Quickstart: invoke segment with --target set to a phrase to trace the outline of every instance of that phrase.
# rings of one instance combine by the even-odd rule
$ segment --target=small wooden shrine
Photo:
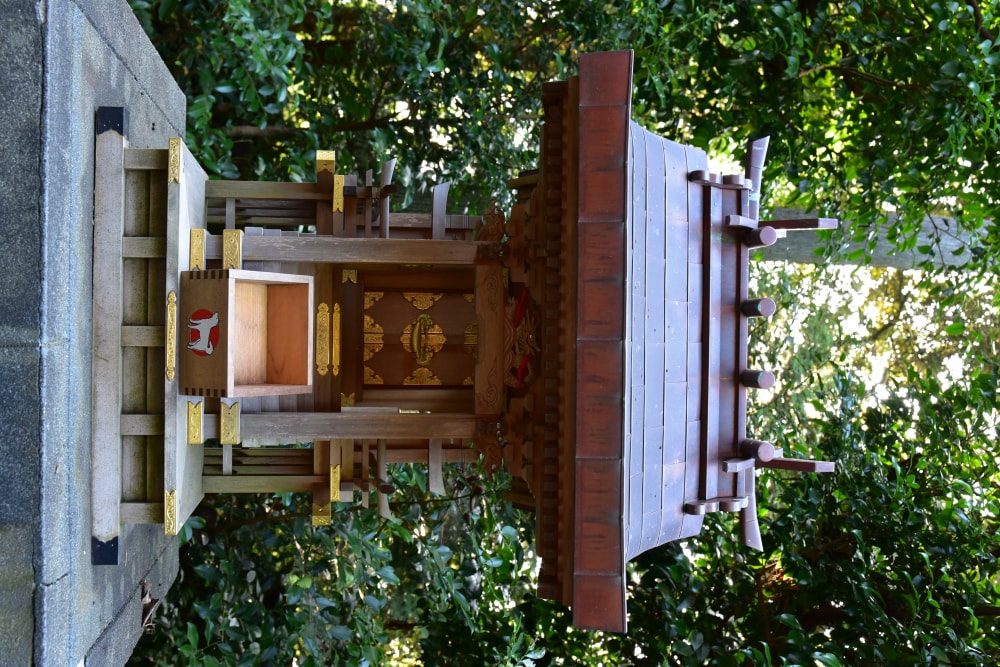
[[[481,459],[487,473],[505,464],[515,480],[511,498],[537,514],[537,547],[542,559],[538,594],[573,605],[575,626],[622,632],[626,628],[625,563],[645,550],[698,533],[707,512],[738,512],[743,542],[761,549],[753,492],[757,468],[829,472],[833,464],[784,458],[771,444],[746,438],[746,391],[773,384],[773,374],[747,367],[747,318],[773,314],[774,302],[747,294],[749,250],[772,244],[783,230],[831,227],[833,220],[759,221],[757,201],[767,140],[751,143],[745,174],[721,177],[709,172],[706,154],[642,130],[630,117],[632,54],[619,51],[581,56],[579,77],[545,85],[540,168],[510,181],[517,200],[509,219],[496,207],[481,218],[447,214],[447,183],[435,189],[432,214],[389,213],[394,161],[383,165],[379,180],[337,174],[333,153],[317,152],[315,183],[211,182],[178,138],[165,150],[129,150],[122,109],[100,110],[95,194],[94,387],[94,563],[119,563],[121,524],[160,523],[174,535],[206,493],[310,492],[315,525],[330,523],[331,503],[377,492],[381,512],[388,513],[388,462],[427,462],[433,490],[443,491],[441,465]]]

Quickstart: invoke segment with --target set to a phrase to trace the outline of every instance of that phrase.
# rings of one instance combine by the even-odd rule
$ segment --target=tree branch
[[[884,324],[868,335],[868,343],[875,342],[883,338],[900,320],[905,309],[908,298],[908,296],[904,291],[904,276],[902,271],[897,271],[893,276],[893,285],[894,297],[893,302],[895,307],[893,312]]]
[[[254,125],[234,125],[226,130],[227,137],[238,138],[276,140],[293,138],[311,130],[284,126],[266,126],[262,128]],[[324,127],[323,132],[330,133],[355,132],[387,127],[391,124],[402,125],[413,125],[409,119],[399,119],[394,116],[384,116],[362,121],[350,121],[338,123],[330,127]]]
[[[984,24],[983,14],[977,0],[967,0],[966,4],[972,9],[975,21],[975,27],[979,37],[983,40],[989,40],[995,44],[996,40],[995,36],[992,33]]]

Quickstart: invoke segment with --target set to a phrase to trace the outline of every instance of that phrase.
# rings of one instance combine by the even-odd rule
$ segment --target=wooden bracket
[[[477,435],[474,441],[476,451],[483,456],[483,466],[487,474],[492,477],[499,469],[503,459],[503,450],[500,442],[505,428],[504,424],[501,420],[481,419],[477,421]]]
[[[481,243],[476,250],[476,263],[483,263],[499,262],[504,257],[504,252],[502,244],[498,243]]]
[[[730,497],[718,497],[709,499],[686,502],[684,506],[684,513],[692,515],[702,515],[719,511],[728,512],[735,512],[743,509],[747,507],[749,500],[747,496],[732,496]]]

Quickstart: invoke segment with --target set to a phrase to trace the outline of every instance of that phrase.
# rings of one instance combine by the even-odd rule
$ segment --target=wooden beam
[[[924,218],[921,224],[916,245],[912,249],[897,253],[895,246],[887,238],[888,232],[897,222],[896,215],[889,215],[886,224],[879,227],[875,248],[870,253],[871,266],[909,269],[925,259],[930,259],[937,268],[961,268],[973,258],[969,248],[980,244],[992,221],[986,220],[983,227],[976,231],[962,230],[955,219],[938,216]],[[813,233],[791,234],[763,250],[763,260],[816,264],[828,261],[822,252],[828,245],[828,241]],[[860,265],[864,261],[863,257],[849,258],[850,254],[865,248],[866,241],[854,242],[845,234],[847,227],[846,222],[840,231],[835,231],[833,243],[838,251],[829,261],[837,264]],[[773,219],[762,223],[779,229],[779,225],[788,220],[796,222],[813,217],[811,213],[803,210],[778,208],[773,211]],[[915,248],[930,245],[934,251],[929,255],[923,255]]]
[[[455,413],[411,414],[373,413],[360,410],[356,411],[348,409],[343,412],[325,413],[274,413],[242,414],[240,418],[240,429],[242,438],[276,438],[291,441],[307,441],[345,439],[392,439],[471,438],[476,436],[476,415]],[[219,423],[217,415],[204,415],[205,438],[219,437]]]
[[[120,431],[122,436],[131,435],[164,435],[164,418],[162,414],[125,414],[120,416]]]
[[[471,241],[412,239],[345,238],[309,235],[296,237],[246,237],[243,242],[242,255],[244,261],[271,261],[357,265],[414,264],[441,265],[473,265],[483,243]],[[206,259],[218,259],[222,257],[222,239],[217,237],[209,237],[206,241]]]
[[[124,156],[124,168],[127,170],[166,170],[168,166],[168,149],[138,149],[126,148]]]
[[[164,507],[163,503],[153,503],[123,502],[120,506],[120,517],[123,524],[162,524],[164,520]]]
[[[121,326],[121,345],[124,347],[164,347],[165,339],[164,326]]]
[[[98,112],[98,132],[95,144],[93,291],[92,339],[93,343],[91,446],[91,498],[92,564],[119,564],[120,503],[122,490],[121,433],[121,392],[120,385],[122,368],[121,337],[123,287],[122,252],[122,236],[124,232],[125,188],[124,153],[128,143],[124,135],[124,108],[101,107]]]
[[[122,258],[145,258],[162,259],[166,257],[167,240],[162,237],[126,237],[122,239]]]
[[[216,198],[291,199],[329,201],[331,196],[329,190],[324,192],[313,183],[254,182],[238,181],[213,180],[205,183],[205,200]]]
[[[288,492],[299,493],[310,492],[315,484],[328,483],[328,475],[245,475],[223,476],[206,475],[202,477],[202,492],[207,493],[283,493]]]

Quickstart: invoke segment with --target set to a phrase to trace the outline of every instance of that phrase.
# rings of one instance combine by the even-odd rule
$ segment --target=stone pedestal
[[[184,136],[185,99],[124,0],[0,0],[0,263],[0,483],[4,491],[0,498],[0,654],[5,665],[122,665],[141,636],[142,580],[152,585],[152,597],[163,598],[177,573],[177,542],[158,525],[123,527],[128,552],[121,566],[91,565],[91,459],[90,455],[92,274],[95,113],[99,106],[123,106],[129,111],[128,140],[133,148],[165,148],[169,136]]]

